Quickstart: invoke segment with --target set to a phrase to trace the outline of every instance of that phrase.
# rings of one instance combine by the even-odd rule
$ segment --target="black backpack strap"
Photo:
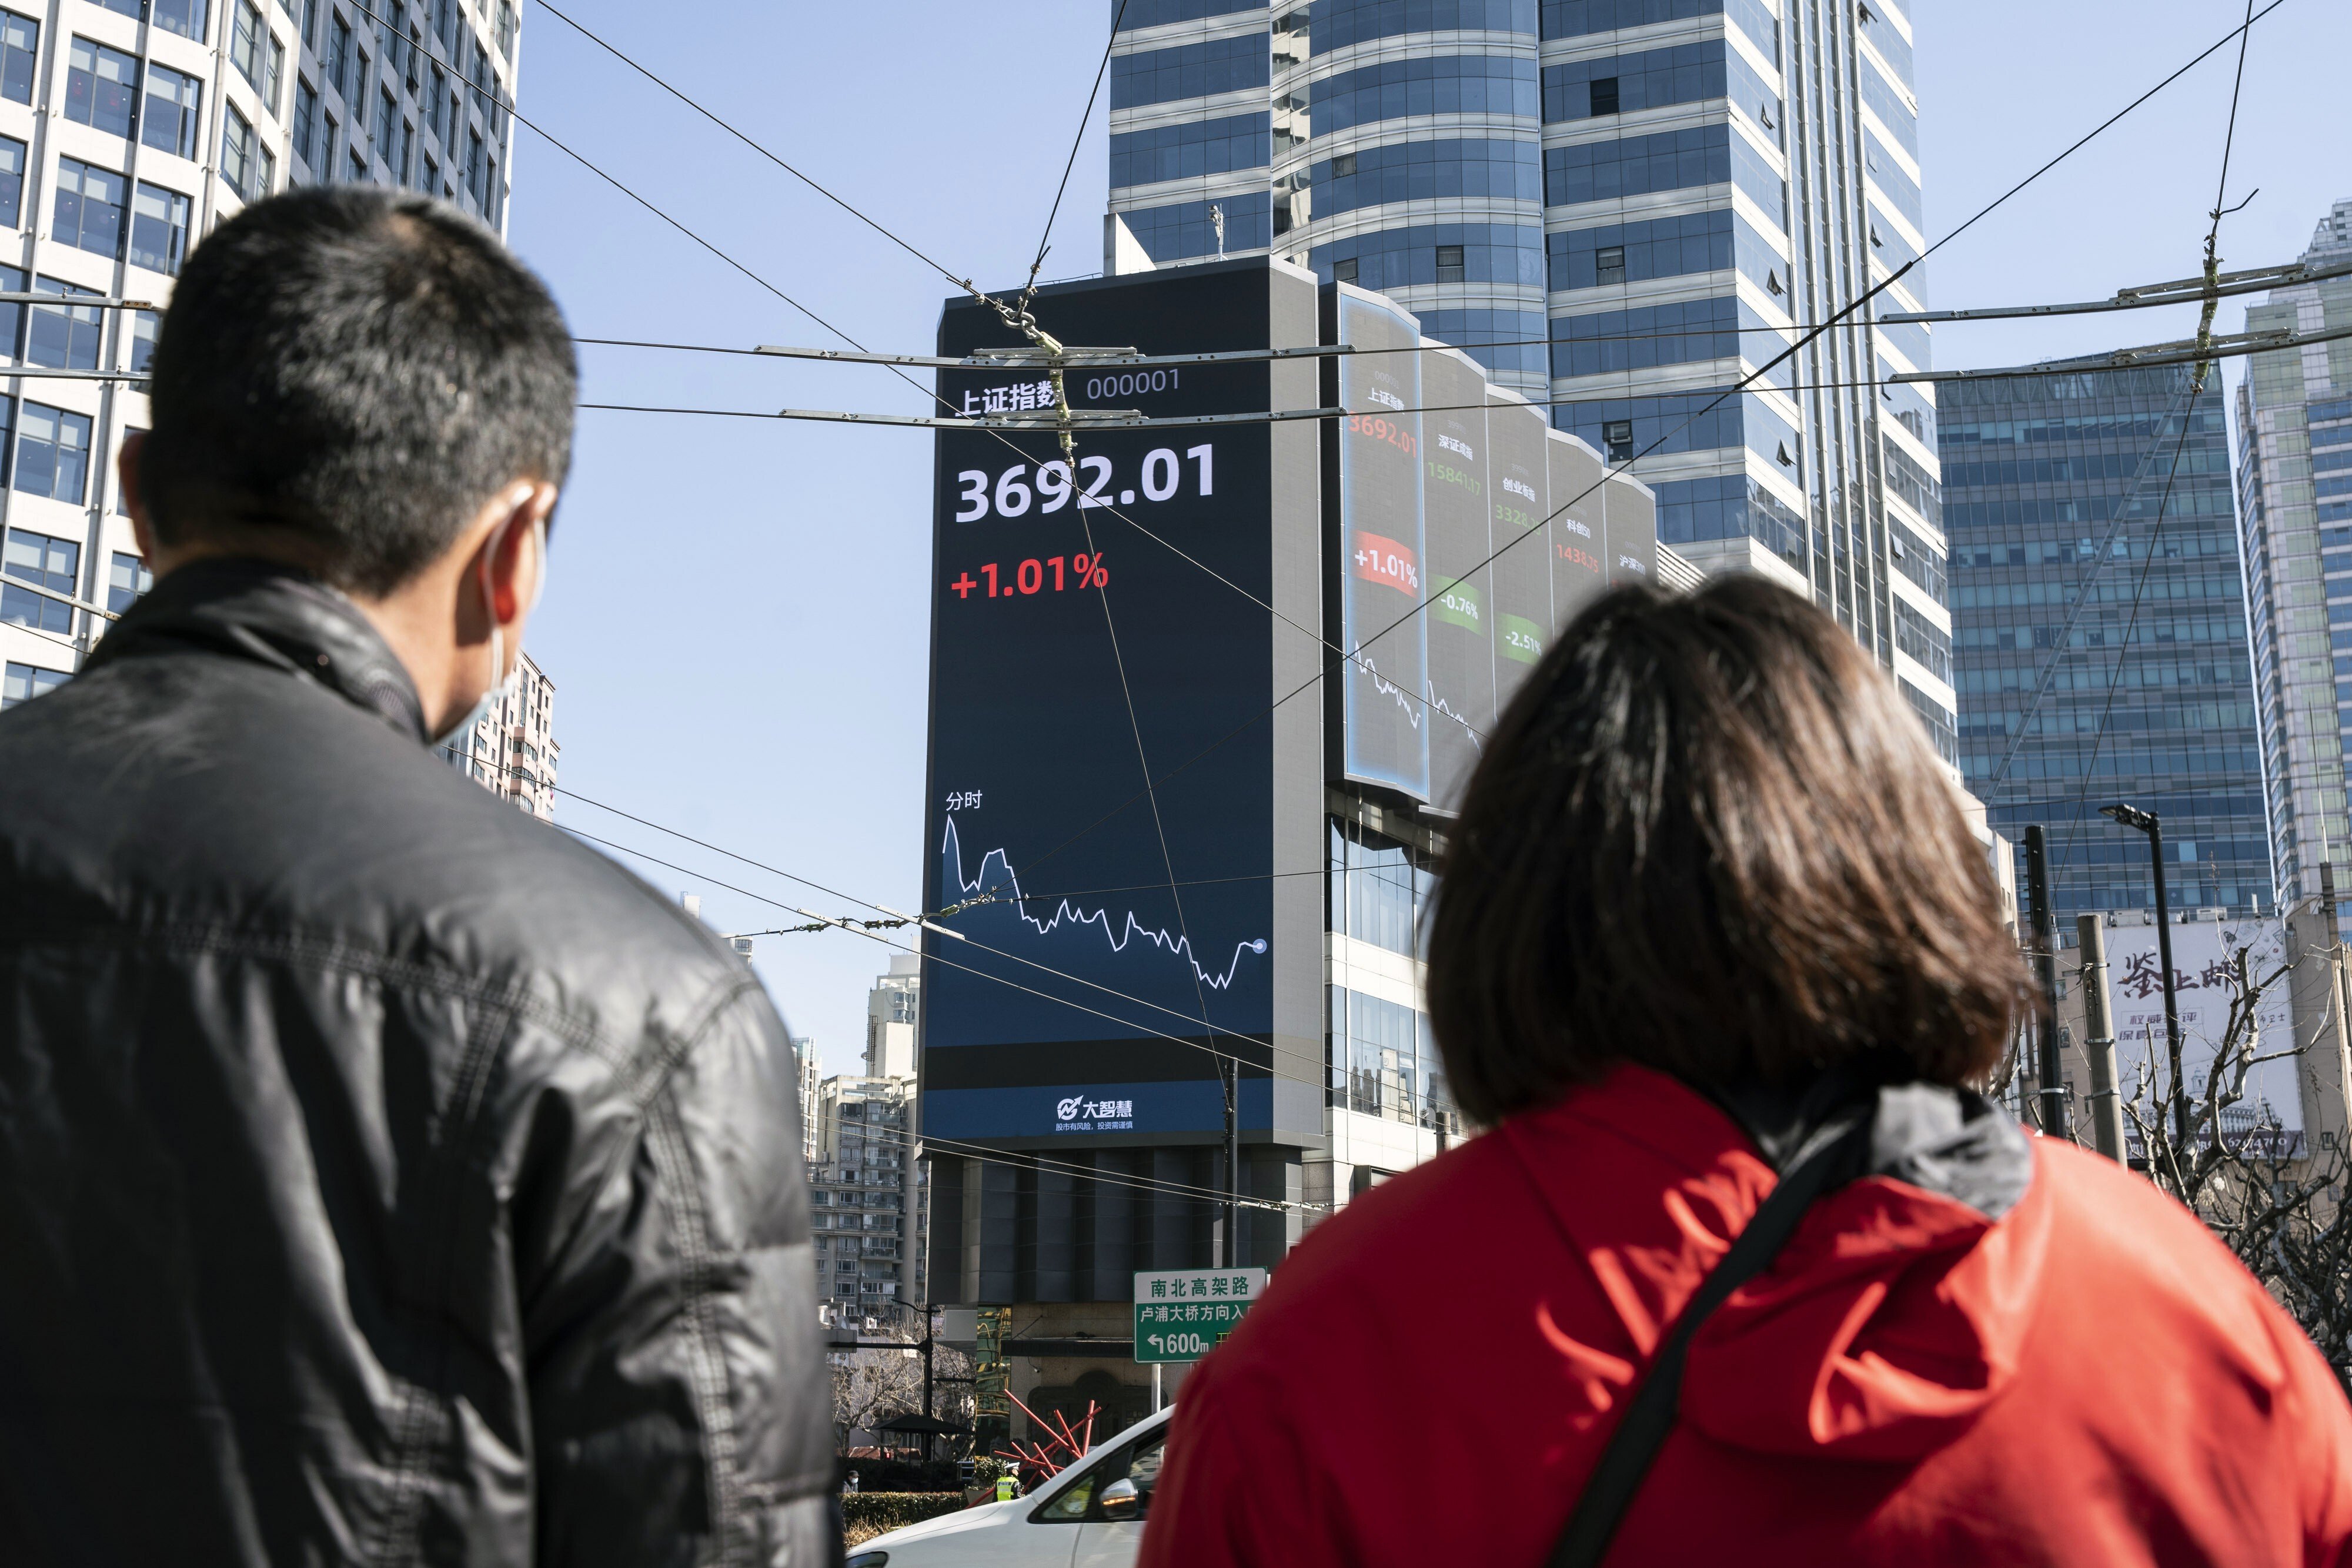
[[[1775,1187],[1701,1286],[1670,1331],[1594,1469],[1548,1561],[1549,1568],[1598,1568],[1622,1518],[1675,1423],[1689,1343],[1700,1325],[1738,1286],[1770,1266],[1817,1196],[1859,1172],[1872,1132],[1875,1099],[1843,1107],[1803,1141]]]

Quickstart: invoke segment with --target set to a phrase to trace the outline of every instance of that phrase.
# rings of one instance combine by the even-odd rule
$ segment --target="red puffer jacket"
[[[2035,1139],[1996,1221],[1956,1196],[1933,1158],[1855,1182],[1820,1198],[1774,1267],[1733,1294],[1694,1341],[1677,1422],[1612,1542],[1611,1563],[2352,1564],[2352,1407],[2300,1331],[2188,1213],[2131,1172],[2062,1144]],[[1673,1079],[1627,1067],[1370,1192],[1308,1236],[1240,1329],[1186,1380],[1141,1554],[1144,1568],[1412,1568],[1540,1565],[1661,1336],[1773,1185],[1773,1173],[1729,1116]]]

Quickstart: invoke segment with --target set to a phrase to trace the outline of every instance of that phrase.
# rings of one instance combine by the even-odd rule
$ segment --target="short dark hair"
[[[1757,577],[1728,577],[1683,597],[1640,586],[1612,591],[1568,625],[1501,718],[1472,779],[1448,847],[1429,930],[1429,1009],[1458,1104],[1482,1123],[1543,1103],[1622,1060],[1650,1065],[1701,1085],[1793,1084],[1834,1063],[1884,1048],[1926,1080],[1954,1086],[1987,1076],[2002,1056],[2026,978],[1992,870],[1913,711],[1849,634],[1811,603]]]
[[[152,423],[140,462],[141,487],[155,534],[167,545],[218,537],[295,560],[346,590],[379,595],[398,587],[439,556],[500,486],[520,477],[561,483],[568,469],[576,382],[575,355],[562,316],[544,285],[478,222],[422,196],[342,185],[306,188],[248,205],[195,248],[178,281],[151,361]]]

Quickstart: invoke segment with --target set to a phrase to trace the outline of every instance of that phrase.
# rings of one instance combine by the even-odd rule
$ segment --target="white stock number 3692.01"
[[[1079,509],[1134,504],[1138,491],[1109,492],[1114,470],[1110,458],[1087,455],[1077,459],[1083,488],[1073,486],[1070,464],[1060,458],[1034,465],[1017,464],[992,477],[982,470],[961,471],[957,476],[961,505],[953,520],[961,523],[976,521],[990,517],[1020,517],[1034,509],[1044,515],[1063,509],[1076,494]],[[1183,464],[1172,448],[1150,451],[1142,463],[1140,497],[1154,503],[1176,497],[1183,477]],[[1199,497],[1213,495],[1213,447],[1206,444],[1187,449],[1183,456],[1193,464]]]

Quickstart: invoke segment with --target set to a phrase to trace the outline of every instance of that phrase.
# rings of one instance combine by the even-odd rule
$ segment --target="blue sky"
[[[925,745],[930,437],[916,432],[586,411],[531,651],[555,680],[564,789],[860,898],[910,910],[919,899]],[[1018,282],[1034,249],[1104,44],[1108,0],[845,6],[720,1],[687,8],[567,0],[565,11],[949,267],[989,287]],[[526,15],[520,110],[782,291],[872,348],[928,352],[946,285],[937,274],[533,5]],[[2114,0],[1915,0],[1928,230],[1941,235],[2236,24],[2242,4]],[[2086,298],[2197,272],[2229,101],[2234,49],[2198,69],[1928,263],[1936,306]],[[519,131],[510,238],[550,282],[579,335],[730,346],[838,343],[814,322],[525,130]],[[2330,202],[2352,195],[2352,149],[2340,115],[2352,64],[2352,9],[2335,0],[2289,0],[2253,32],[2230,198],[2262,192],[2223,231],[2227,266],[2292,259]],[[583,401],[761,410],[788,406],[920,413],[920,396],[885,371],[588,347]],[[730,933],[798,922],[767,898],[837,914],[865,910],[566,797],[561,821],[636,852],[628,862],[665,890],[698,892],[710,924]],[[796,1032],[814,1035],[829,1072],[856,1070],[866,988],[889,949],[834,933],[761,938],[755,961]],[[1942,332],[1939,363],[1992,366],[2186,335],[2194,313],[2146,312]],[[1097,104],[1053,235],[1048,279],[1095,270],[1107,180],[1102,107]]]

